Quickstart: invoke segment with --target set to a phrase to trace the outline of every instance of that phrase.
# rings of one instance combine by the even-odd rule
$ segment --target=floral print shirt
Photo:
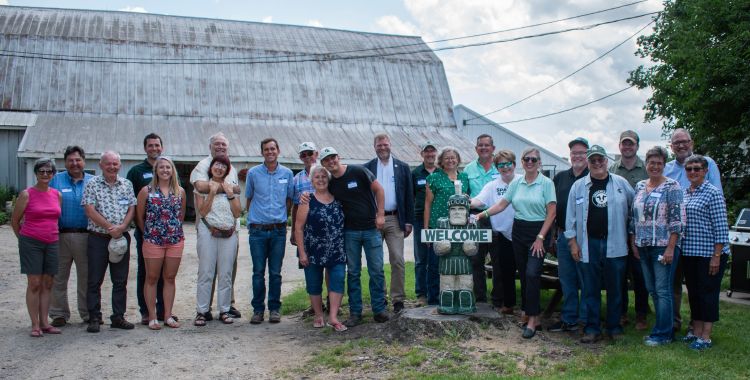
[[[667,247],[671,233],[681,234],[686,221],[685,207],[683,201],[683,192],[678,182],[667,177],[666,181],[651,191],[646,190],[646,180],[639,181],[635,188],[636,195],[633,204],[633,216],[631,220],[631,231],[635,231],[635,244],[639,247]]]
[[[130,207],[135,207],[136,201],[132,184],[129,180],[118,176],[116,182],[112,185],[108,184],[105,180],[103,176],[99,175],[92,178],[85,186],[81,204],[82,206],[93,205],[97,212],[103,216],[109,222],[115,224],[121,224],[128,212]],[[106,229],[96,224],[89,218],[87,230],[105,234],[109,233]]]
[[[180,217],[182,202],[182,197],[173,193],[164,194],[159,190],[153,191],[153,187],[149,185],[145,211],[145,228],[143,239],[153,244],[161,246],[177,244],[184,239],[183,227]]]
[[[304,245],[310,264],[326,267],[330,267],[339,264],[345,264],[347,259],[344,246],[344,216],[342,206],[339,201],[335,200],[329,204],[320,203],[314,195],[310,197],[309,209],[305,226],[303,232]]]

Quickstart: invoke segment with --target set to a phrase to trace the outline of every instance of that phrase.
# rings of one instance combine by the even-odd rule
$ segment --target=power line
[[[578,73],[597,61],[601,59],[627,42],[640,33],[654,22],[653,20],[647,24],[626,39],[616,45],[593,60],[587,63],[564,77],[542,89],[531,94],[523,98],[503,107],[487,113],[474,117],[470,119],[464,120],[464,125],[470,121],[496,113],[521,103],[533,97],[542,93]]]
[[[502,122],[492,123],[466,124],[466,125],[471,126],[476,125],[481,126],[488,125],[492,126],[497,125],[504,125],[539,119],[548,117],[564,113],[584,107],[589,105],[606,99],[621,93],[635,86],[633,85],[627,87],[605,96],[570,108],[555,112],[537,116],[528,118],[514,120]]]
[[[249,57],[219,58],[220,59],[251,59],[255,60],[262,59],[294,58],[308,56],[323,56],[345,54],[379,50],[383,50],[417,46],[421,46],[424,44],[435,44],[445,42],[479,37],[532,28],[585,17],[624,8],[648,1],[649,0],[640,0],[618,6],[564,18],[518,27],[470,35],[449,38],[425,42],[414,43],[377,47],[338,51],[322,53],[299,53],[287,55],[273,56]],[[94,60],[100,60],[119,59],[141,61],[156,61],[184,63],[185,58],[152,58],[144,57],[116,58],[101,56],[83,56],[63,54],[47,53],[30,53],[19,51],[6,50],[7,53],[20,54],[34,54],[46,57],[69,58],[86,58]],[[189,60],[200,61],[213,61],[218,58],[188,58]]]
[[[553,35],[574,31],[588,30],[601,26],[657,14],[658,12],[650,12],[643,14],[606,21],[579,27],[569,28],[555,31],[504,39],[445,47],[433,49],[429,48],[406,51],[365,55],[339,56],[325,54],[325,58],[314,58],[283,60],[250,60],[231,58],[215,58],[210,61],[205,62],[187,58],[176,61],[162,62],[157,59],[90,59],[84,56],[72,56],[76,58],[57,58],[35,53],[26,53],[16,54],[0,53],[0,56],[68,62],[102,63],[125,64],[177,64],[194,65],[255,64],[297,63],[308,62],[325,62],[339,60],[378,58],[401,55],[423,53],[430,53],[474,47],[485,46]]]

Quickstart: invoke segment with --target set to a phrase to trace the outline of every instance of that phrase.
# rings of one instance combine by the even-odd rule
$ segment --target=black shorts
[[[52,243],[45,243],[30,237],[23,236],[19,236],[19,250],[21,273],[29,275],[40,275],[45,274],[55,276],[58,271],[58,254],[59,244],[57,241]]]

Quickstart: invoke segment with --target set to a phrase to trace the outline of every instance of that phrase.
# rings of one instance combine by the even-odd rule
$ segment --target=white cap
[[[127,251],[129,247],[128,240],[124,237],[126,236],[122,236],[118,238],[112,238],[108,245],[109,257],[109,261],[113,263],[119,263],[122,259]]]
[[[320,152],[320,160],[323,161],[326,157],[334,155],[338,155],[337,151],[332,147],[324,147]]]
[[[304,142],[299,145],[298,150],[298,154],[301,153],[305,151],[312,151],[314,152],[318,150],[313,142]]]

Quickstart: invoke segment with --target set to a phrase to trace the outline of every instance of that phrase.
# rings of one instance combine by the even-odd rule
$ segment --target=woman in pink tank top
[[[52,334],[60,334],[61,330],[50,325],[47,318],[50,300],[50,294],[54,276],[58,269],[58,220],[61,214],[62,195],[55,189],[48,186],[56,171],[55,162],[48,158],[43,158],[36,161],[34,165],[34,172],[36,176],[36,184],[20,193],[15,205],[11,219],[11,224],[14,232],[18,239],[21,273],[27,275],[26,303],[32,324],[31,337],[42,337],[43,333]]]

